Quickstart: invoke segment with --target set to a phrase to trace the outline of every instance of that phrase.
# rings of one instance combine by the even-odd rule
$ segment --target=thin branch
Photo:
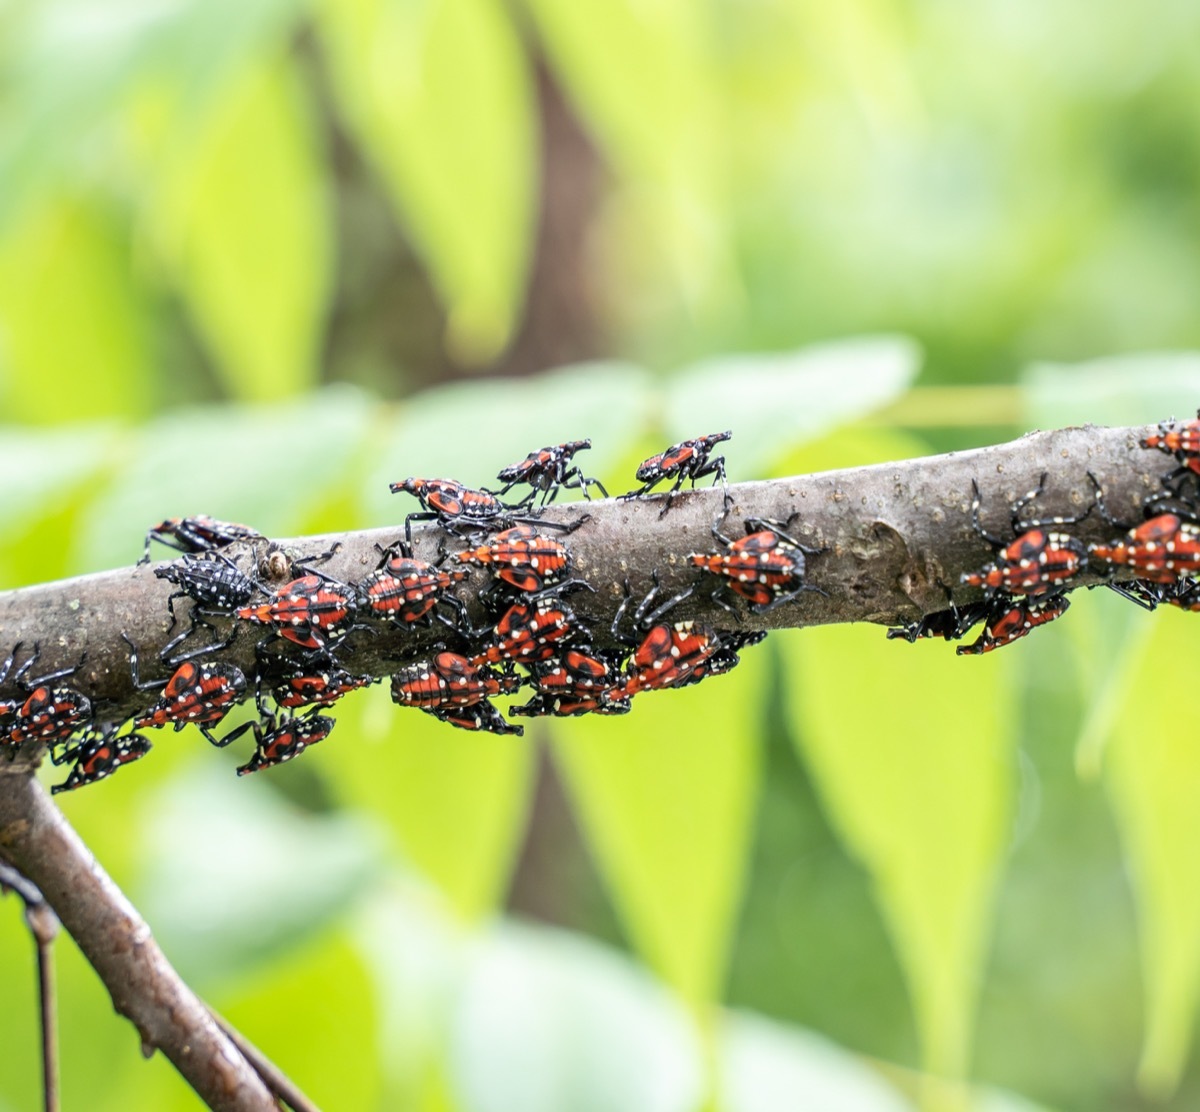
[[[43,1087],[43,1103],[45,1112],[58,1112],[60,1107],[56,1005],[53,946],[59,930],[60,922],[38,888],[12,865],[0,860],[0,893],[7,888],[17,893],[25,905],[25,920],[34,939],[37,956],[42,1043]]]
[[[101,868],[34,778],[0,770],[0,853],[36,885],[109,990],[116,1011],[134,1023],[147,1050],[161,1049],[209,1107],[222,1112],[273,1112],[279,1108],[255,1071],[218,1027],[207,1010],[168,963],[144,922]]]
[[[238,1049],[275,1096],[295,1112],[321,1112],[318,1108],[281,1069],[256,1046],[210,1006],[209,1011],[217,1025]]]

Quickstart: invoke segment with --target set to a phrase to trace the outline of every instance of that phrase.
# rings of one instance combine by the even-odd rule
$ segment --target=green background
[[[843,4],[779,0],[127,0],[0,3],[0,587],[133,563],[151,522],[203,511],[278,535],[394,524],[406,510],[386,489],[405,474],[451,475],[477,485],[540,445],[592,436],[585,468],[618,493],[643,457],[682,437],[732,426],[731,481],[917,456],[1086,420],[1129,425],[1188,413],[1200,400],[1200,8],[1188,0],[1086,4],[1078,0],[858,0]],[[1199,654],[1190,614],[1141,612],[1100,591],[1016,650],[960,660],[946,644],[889,644],[878,626],[779,632],[722,680],[641,698],[627,718],[538,722],[523,739],[472,736],[394,707],[378,689],[345,700],[334,737],[300,761],[246,781],[192,732],[158,738],[152,757],[62,806],[195,987],[325,1107],[443,1112],[791,1112],[1186,1110],[1200,1102],[1194,1022],[1200,963],[1200,760],[1190,694]],[[68,939],[58,944],[65,1107],[191,1109],[199,1102],[159,1056],[148,1061]],[[0,1110],[35,1107],[38,1075],[32,949],[14,899],[0,903]]]

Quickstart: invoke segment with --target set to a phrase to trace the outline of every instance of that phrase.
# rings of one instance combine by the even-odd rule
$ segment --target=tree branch
[[[793,521],[789,530],[802,543],[824,551],[808,560],[808,581],[821,589],[764,615],[745,615],[740,623],[699,592],[680,607],[680,616],[702,618],[717,629],[781,628],[853,621],[895,624],[946,608],[948,587],[960,604],[980,596],[958,586],[962,572],[976,570],[995,554],[970,524],[971,480],[980,485],[985,528],[1007,537],[1012,503],[1049,475],[1037,514],[1077,516],[1095,500],[1089,470],[1100,480],[1110,512],[1136,521],[1144,497],[1159,490],[1168,465],[1161,453],[1137,446],[1150,429],[1088,427],[1033,433],[1017,441],[973,451],[729,487],[734,502],[723,529],[734,536],[748,516]],[[261,1081],[166,962],[145,925],[99,868],[30,775],[43,754],[28,744],[0,764],[0,851],[36,883],[106,983],[118,1009],[137,1025],[147,1046],[159,1046],[214,1109],[275,1108]],[[87,658],[69,683],[91,699],[98,724],[118,724],[148,702],[132,685],[124,632],[140,647],[146,677],[169,634],[166,601],[173,587],[154,577],[152,567],[127,568],[0,593],[0,646],[40,643],[39,672],[69,667]],[[597,648],[612,644],[608,627],[629,583],[636,595],[645,592],[657,572],[666,593],[697,582],[686,555],[713,550],[711,527],[723,508],[721,490],[704,489],[680,495],[664,517],[661,498],[552,506],[544,520],[562,522],[590,517],[569,539],[576,577],[586,580],[596,593],[572,595],[571,607],[594,630]],[[337,540],[343,548],[322,570],[353,584],[378,566],[377,547],[396,541],[400,526],[228,550],[247,572],[253,566],[271,586],[291,578],[289,559],[322,552]],[[380,624],[378,637],[354,634],[338,648],[339,659],[350,671],[384,676],[426,654],[448,631],[437,629],[400,630]],[[258,630],[241,630],[231,647],[213,655],[238,665],[253,685]],[[1117,530],[1095,513],[1069,530],[1085,542],[1111,538]],[[490,577],[478,572],[458,588],[476,623],[485,618],[477,596]],[[416,556],[436,560],[444,533],[430,525],[416,534]],[[398,523],[417,507],[403,499],[396,501]],[[0,698],[18,698],[10,679]],[[1081,585],[1102,581],[1092,573],[1080,578]],[[224,629],[233,619],[214,619]]]
[[[729,486],[734,502],[725,530],[737,535],[741,518],[756,516],[785,520],[796,513],[790,532],[806,544],[827,550],[808,561],[808,579],[828,594],[811,593],[766,615],[746,615],[740,629],[777,628],[857,621],[893,624],[946,608],[945,587],[953,588],[958,602],[980,595],[958,587],[959,576],[993,558],[992,548],[972,529],[969,512],[973,478],[982,490],[984,523],[993,533],[1007,534],[1010,504],[1050,473],[1038,513],[1078,514],[1094,501],[1088,470],[1101,480],[1109,509],[1118,516],[1139,517],[1141,500],[1158,489],[1168,463],[1160,452],[1137,447],[1150,429],[1085,427],[1041,432],[994,447],[866,467]],[[70,683],[91,698],[99,721],[120,721],[147,701],[132,685],[123,631],[139,646],[143,661],[151,663],[168,638],[167,598],[173,588],[144,565],[0,593],[0,645],[41,642],[40,671],[69,667],[86,651],[86,662]],[[564,523],[586,512],[591,519],[569,537],[577,577],[589,581],[596,593],[573,595],[572,607],[595,629],[597,646],[610,643],[608,625],[623,596],[624,579],[644,593],[656,570],[668,592],[696,581],[685,555],[713,549],[710,527],[722,508],[720,489],[706,488],[678,496],[668,515],[660,517],[661,500],[623,501],[616,499],[550,507],[544,520]],[[339,658],[350,671],[387,675],[402,663],[420,658],[446,630],[399,630],[381,625],[377,638],[353,635],[339,649]],[[379,564],[376,547],[396,540],[399,527],[281,541],[285,551],[312,555],[339,541],[343,549],[322,568],[347,583],[359,580]],[[255,675],[254,645],[262,629],[240,630],[234,645],[216,655]],[[734,622],[730,615],[697,593],[680,611],[726,629]],[[234,554],[245,571],[258,559],[268,581],[279,585],[291,576],[286,561],[266,562],[266,545],[258,544],[254,557]],[[1115,531],[1095,513],[1070,531],[1086,542],[1112,537]],[[415,531],[417,556],[436,560],[442,532],[431,525]],[[458,589],[480,622],[484,613],[473,600],[489,577],[478,572]],[[402,496],[396,501],[398,522],[416,507]],[[1095,573],[1080,579],[1081,584],[1101,582]],[[17,697],[10,684],[0,697]]]

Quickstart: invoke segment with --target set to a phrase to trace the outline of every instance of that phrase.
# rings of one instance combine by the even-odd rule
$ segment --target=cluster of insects
[[[956,649],[961,656],[985,653],[1012,643],[1064,614],[1071,603],[1067,597],[1085,571],[1102,572],[1112,590],[1147,610],[1165,604],[1200,612],[1200,510],[1194,501],[1200,490],[1200,412],[1195,420],[1162,422],[1157,432],[1139,441],[1142,448],[1160,450],[1172,456],[1177,466],[1160,478],[1164,489],[1144,499],[1141,522],[1120,522],[1107,510],[1100,482],[1088,471],[1094,502],[1081,515],[1027,518],[1024,511],[1045,492],[1045,473],[1038,487],[1017,501],[1011,509],[1011,540],[987,533],[980,521],[981,502],[978,487],[973,485],[971,520],[974,530],[997,550],[994,561],[960,578],[963,585],[984,590],[983,599],[937,611],[912,624],[890,629],[887,636],[912,642],[928,636],[957,641],[982,622],[984,629],[976,641]],[[1108,542],[1085,544],[1063,529],[1087,518],[1094,510],[1123,535]],[[1133,572],[1133,578],[1117,581],[1114,576]]]
[[[152,542],[172,548],[180,555],[152,572],[174,588],[167,600],[168,638],[158,657],[158,678],[146,678],[137,645],[125,635],[131,684],[148,699],[128,723],[99,724],[88,699],[66,681],[80,666],[34,677],[38,652],[18,644],[0,668],[0,685],[11,679],[25,698],[0,704],[0,746],[40,741],[56,764],[72,763],[60,792],[98,781],[150,751],[149,731],[193,724],[212,745],[224,746],[252,732],[255,752],[237,773],[244,776],[281,764],[328,737],[336,722],[326,711],[345,695],[378,680],[346,670],[343,649],[355,633],[378,634],[382,628],[437,631],[429,657],[400,667],[390,676],[391,699],[461,729],[512,735],[524,730],[509,718],[626,714],[637,694],[691,685],[734,668],[743,649],[764,639],[765,632],[731,632],[675,616],[676,606],[699,593],[740,618],[739,608],[760,615],[818,589],[806,582],[806,560],[821,552],[788,532],[793,523],[747,518],[741,538],[723,533],[732,499],[712,527],[714,550],[687,555],[696,582],[666,598],[655,573],[650,591],[639,597],[625,580],[624,597],[601,639],[586,605],[595,587],[574,573],[571,536],[591,518],[585,512],[563,522],[545,521],[541,513],[565,488],[608,495],[574,460],[591,442],[583,439],[541,449],[499,472],[500,489],[470,488],[455,480],[411,477],[390,485],[393,493],[412,495],[420,506],[406,516],[401,537],[379,552],[378,566],[354,583],[341,582],[321,568],[338,549],[289,560],[290,581],[274,587],[240,568],[234,554],[266,539],[250,527],[201,516],[166,520],[148,531],[141,563],[149,563]],[[661,514],[666,514],[683,485],[709,476],[726,487],[725,462],[713,449],[732,435],[724,432],[681,442],[642,463],[636,474],[641,486],[620,497],[645,500],[667,483]],[[217,657],[243,630],[259,627],[253,675]],[[413,524],[434,522],[439,536],[438,558],[431,563],[414,555]],[[252,698],[257,717],[231,729],[221,728],[230,710]],[[481,574],[490,578],[470,604],[456,593],[457,586]],[[495,700],[530,692],[502,713]],[[523,498],[503,500],[516,487],[527,487]]]
[[[712,453],[732,435],[727,431],[680,442],[641,463],[626,499],[661,498],[664,516],[684,485],[710,476],[724,489],[724,510],[712,524],[710,550],[686,554],[692,585],[668,596],[654,573],[648,592],[637,593],[626,579],[623,599],[604,629],[588,608],[597,588],[577,573],[571,538],[591,516],[545,521],[544,510],[566,489],[609,497],[602,483],[586,475],[574,457],[592,445],[585,439],[543,448],[498,473],[499,489],[471,488],[454,479],[409,477],[390,486],[418,502],[374,569],[354,582],[341,582],[322,568],[339,548],[286,560],[278,587],[241,568],[234,555],[267,539],[250,527],[201,516],[165,520],[147,531],[142,563],[148,563],[153,542],[175,549],[179,557],[152,570],[173,588],[166,601],[167,637],[152,678],[144,678],[137,645],[126,636],[130,683],[147,698],[126,724],[105,721],[69,679],[84,663],[38,675],[38,645],[16,644],[0,665],[0,681],[21,693],[0,703],[0,747],[40,743],[56,764],[72,764],[56,793],[96,782],[149,752],[151,730],[195,725],[211,744],[222,747],[251,732],[256,745],[240,776],[285,763],[329,736],[336,722],[326,711],[345,695],[379,680],[346,668],[348,638],[389,629],[427,631],[421,639],[403,640],[390,681],[391,700],[460,729],[521,735],[519,718],[626,714],[641,693],[691,685],[736,667],[740,652],[766,635],[741,628],[744,614],[761,615],[822,590],[807,579],[808,562],[825,550],[799,540],[794,519],[742,518],[743,536],[732,529],[724,458]],[[1100,571],[1112,589],[1148,610],[1164,604],[1200,612],[1200,413],[1194,421],[1164,423],[1140,444],[1172,456],[1173,468],[1162,476],[1163,491],[1145,500],[1141,522],[1120,522],[1108,511],[1100,482],[1089,472],[1094,496],[1082,514],[1050,516],[1032,511],[1047,495],[1046,478],[1009,508],[1006,535],[984,528],[981,491],[973,484],[970,527],[996,551],[991,562],[960,577],[974,600],[946,608],[888,632],[889,638],[960,640],[979,624],[983,633],[957,653],[979,655],[1009,644],[1063,615],[1083,573]],[[676,608],[695,595],[732,614],[730,629],[679,617]],[[218,657],[242,632],[254,628],[258,635],[251,674]],[[1069,530],[1095,512],[1123,534],[1105,543],[1085,544]],[[435,561],[415,556],[413,525],[432,522],[439,542]],[[257,716],[233,728],[221,728],[230,710],[251,699]],[[489,581],[464,599],[458,587],[482,575]],[[417,644],[432,644],[425,657],[409,664]]]

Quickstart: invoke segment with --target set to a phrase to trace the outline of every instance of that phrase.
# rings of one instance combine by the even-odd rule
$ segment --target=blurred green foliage
[[[0,0],[0,583],[6,587],[133,562],[146,526],[168,515],[207,511],[281,535],[397,522],[402,511],[385,484],[404,475],[450,473],[477,484],[542,442],[593,436],[589,469],[617,493],[645,454],[696,431],[732,427],[732,479],[878,462],[1063,423],[1154,421],[1200,400],[1200,356],[1142,351],[1198,348],[1200,9],[1184,0],[1096,7],[1069,0],[796,2],[723,0],[335,0],[319,2]],[[875,626],[776,635],[734,674],[692,691],[652,694],[623,720],[539,723],[526,739],[478,739],[396,710],[379,690],[347,701],[336,736],[300,761],[244,783],[231,777],[237,759],[186,736],[161,738],[151,760],[65,803],[68,814],[198,989],[327,1107],[493,1112],[574,1109],[723,1112],[1195,1108],[1200,1090],[1193,1049],[1200,929],[1195,870],[1200,792],[1192,734],[1170,716],[1197,652],[1186,615],[1139,616],[1113,598],[1087,597],[1058,625],[998,659],[958,660],[942,645],[889,645]],[[515,380],[484,375],[414,393],[440,362],[485,371],[521,331],[541,240],[546,81],[562,89],[606,167],[603,196],[587,230],[586,281],[614,357]],[[66,1104],[99,1108],[197,1106],[161,1058],[146,1064],[76,951],[60,944]],[[0,1109],[33,1107],[37,1074],[29,942],[11,901],[0,902]],[[568,932],[506,914],[530,885]],[[559,783],[572,812],[563,832],[547,827],[547,792]],[[440,357],[415,340],[397,366],[395,338],[429,335]]]

